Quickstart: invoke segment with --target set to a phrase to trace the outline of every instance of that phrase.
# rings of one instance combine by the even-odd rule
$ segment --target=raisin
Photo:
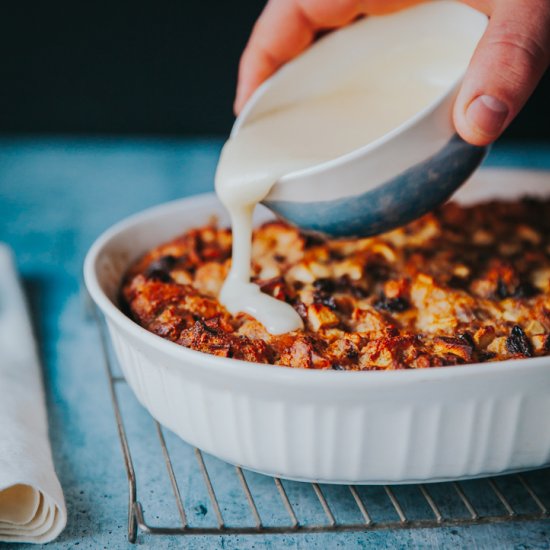
[[[529,298],[534,296],[538,294],[538,289],[534,285],[527,281],[522,281],[516,288],[513,293],[513,297],[518,298]]]
[[[316,279],[313,283],[313,287],[317,290],[323,292],[334,292],[336,287],[335,283],[332,279],[326,278]]]
[[[533,349],[531,343],[525,333],[520,326],[516,325],[512,329],[510,335],[506,341],[506,347],[509,352],[513,354],[519,354],[528,357],[533,357]]]
[[[169,273],[165,271],[161,270],[150,270],[148,269],[146,273],[147,278],[151,280],[154,280],[166,283],[169,283],[173,281],[173,280]]]
[[[353,296],[357,298],[364,298],[368,296],[368,291],[360,286],[349,277],[349,275],[344,275],[335,280],[336,289],[342,293],[349,292]]]
[[[356,347],[353,343],[350,342],[350,344],[347,349],[346,352],[346,357],[351,361],[356,361],[359,357],[359,353]]]
[[[468,289],[468,280],[467,278],[463,278],[452,275],[447,282],[447,285],[453,289],[466,290]]]
[[[511,290],[505,284],[500,278],[497,283],[497,287],[495,291],[495,296],[499,299],[505,299],[509,297],[520,298],[529,298],[535,296],[539,292],[537,288],[528,281],[523,281],[521,282]]]
[[[368,297],[369,294],[367,290],[362,287],[356,285],[352,285],[350,288],[350,292],[353,297],[361,299],[364,298]]]
[[[309,232],[303,235],[304,239],[304,247],[309,248],[325,244],[326,239],[319,234]]]
[[[332,260],[340,261],[344,259],[346,257],[345,256],[341,251],[334,249],[330,249],[329,251],[329,255]]]
[[[506,285],[502,279],[498,279],[496,288],[494,293],[496,298],[501,300],[506,298],[510,296],[508,289]]]
[[[367,273],[376,281],[384,281],[389,279],[391,274],[391,270],[389,266],[385,264],[377,263],[370,263],[367,269]]]
[[[144,273],[144,275],[149,279],[158,280],[162,282],[173,282],[169,272],[175,266],[177,259],[171,255],[165,255],[150,263]]]
[[[475,343],[472,337],[469,332],[466,332],[459,334],[458,338],[459,338],[464,341],[467,345],[471,347],[472,349],[475,348]]]
[[[409,302],[404,298],[400,297],[392,298],[388,298],[385,296],[381,296],[374,304],[375,309],[384,310],[392,313],[401,312],[405,311],[410,308]]]
[[[337,310],[338,306],[333,296],[324,292],[320,291],[315,291],[313,297],[314,303],[319,303],[326,306],[332,310]]]
[[[338,285],[334,280],[327,278],[319,278],[312,283],[315,290],[313,297],[313,301],[324,305],[333,310],[338,309],[338,306],[332,294],[333,293],[339,290]]]

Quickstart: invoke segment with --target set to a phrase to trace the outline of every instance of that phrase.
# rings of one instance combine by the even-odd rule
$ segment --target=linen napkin
[[[67,515],[62,490],[55,472],[48,438],[45,399],[38,356],[22,289],[18,281],[12,254],[8,247],[0,243],[0,541],[10,541],[44,543],[52,540],[61,532],[66,523]]]

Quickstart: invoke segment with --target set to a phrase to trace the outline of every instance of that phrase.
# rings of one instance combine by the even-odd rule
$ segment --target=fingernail
[[[486,136],[495,137],[499,135],[508,116],[509,110],[506,104],[490,95],[481,95],[471,102],[466,111],[466,119],[469,124],[473,126]]]

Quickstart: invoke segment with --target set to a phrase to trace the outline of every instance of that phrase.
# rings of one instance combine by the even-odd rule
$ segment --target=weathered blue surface
[[[479,165],[485,156],[487,148],[472,146],[456,135],[439,151],[431,157],[413,166],[377,187],[361,194],[327,201],[316,201],[314,196],[307,202],[263,201],[269,208],[292,223],[302,228],[336,237],[361,237],[379,234],[405,224],[434,209],[448,199],[462,183],[464,183]]]
[[[85,318],[81,294],[81,266],[86,250],[100,232],[122,217],[157,203],[211,189],[220,141],[151,141],[60,139],[0,141],[0,239],[12,245],[29,292],[43,353],[53,453],[69,510],[68,528],[50,548],[126,548],[127,485],[95,325]],[[190,548],[403,548],[414,547],[443,548],[549,548],[550,527],[546,521],[444,529],[298,536],[190,538],[139,538],[144,547],[177,548],[185,544]],[[127,425],[140,480],[139,494],[147,502],[147,519],[156,524],[156,518],[176,520],[176,516],[165,515],[174,505],[169,485],[155,461],[161,458],[149,418],[128,393],[124,402]],[[198,482],[193,457],[176,438],[168,434],[168,445],[177,448],[175,466],[196,525],[208,520],[212,515],[203,486]],[[550,146],[535,146],[519,148],[495,148],[488,162],[492,164],[550,169]],[[212,460],[213,477],[228,511],[237,499],[238,488],[233,477],[224,475],[224,465]],[[262,512],[277,521],[273,497],[264,492]],[[244,522],[245,504],[237,505],[227,522]],[[261,489],[264,479],[251,475],[250,484]],[[307,508],[297,495],[297,504]]]

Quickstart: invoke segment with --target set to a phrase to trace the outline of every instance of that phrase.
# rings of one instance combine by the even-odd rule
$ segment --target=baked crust
[[[210,225],[193,229],[147,253],[129,269],[120,291],[124,309],[138,323],[155,334],[189,348],[219,356],[300,368],[348,370],[368,370],[422,368],[550,355],[550,201],[527,199],[514,202],[491,202],[467,208],[450,203],[404,227],[373,238],[346,240],[327,240],[307,235],[278,220],[260,226],[254,233],[252,275],[263,291],[292,305],[304,320],[304,329],[279,336],[270,335],[262,325],[246,314],[232,315],[215,299],[231,264],[231,230]]]

